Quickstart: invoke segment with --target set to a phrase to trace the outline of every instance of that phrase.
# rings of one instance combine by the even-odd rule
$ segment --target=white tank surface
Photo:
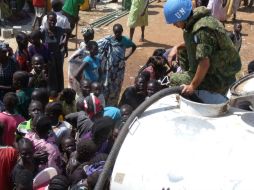
[[[143,113],[141,117],[136,119],[130,127],[129,132],[122,145],[116,160],[111,178],[110,190],[219,190],[249,190],[254,189],[254,153],[253,149],[254,145],[254,112],[250,112],[228,106],[228,102],[227,98],[218,95],[218,99],[214,98],[217,104],[211,102],[212,98],[203,99],[201,95],[207,92],[198,92],[197,94],[203,103],[198,103],[187,100],[175,94],[164,97],[153,104]],[[217,97],[216,93],[210,96],[206,94],[205,97]],[[199,104],[202,106],[202,110],[192,111],[199,108]],[[215,107],[211,114],[209,110]]]

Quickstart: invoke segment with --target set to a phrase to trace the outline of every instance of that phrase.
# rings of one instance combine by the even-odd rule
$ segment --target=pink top
[[[46,165],[42,165],[38,168],[40,168],[40,170],[44,169],[48,167],[53,167],[57,170],[58,174],[60,174],[62,173],[61,166],[60,153],[57,146],[54,144],[50,143],[47,141],[43,139],[40,139],[37,134],[33,132],[30,132],[25,135],[25,138],[27,138],[33,142],[35,149],[35,151],[45,151],[49,154],[48,157],[48,162]]]
[[[146,71],[150,73],[150,80],[155,80],[156,79],[155,75],[155,71],[153,67],[151,66],[146,67],[143,71]]]
[[[207,8],[211,10],[211,14],[220,21],[226,21],[227,17],[226,11],[226,7],[223,7],[222,4],[222,0],[209,0],[209,4],[208,2]]]
[[[13,145],[15,141],[15,134],[17,127],[20,123],[25,121],[25,120],[22,116],[15,114],[10,114],[6,112],[1,112],[0,115],[0,122],[4,124],[5,128],[4,129],[3,142],[4,140],[5,145],[9,146],[13,146]]]

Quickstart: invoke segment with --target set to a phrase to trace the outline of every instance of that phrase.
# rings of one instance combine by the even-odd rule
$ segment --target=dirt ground
[[[182,31],[179,29],[171,25],[166,25],[163,14],[163,2],[158,3],[154,2],[149,5],[149,25],[146,29],[145,34],[145,42],[139,42],[140,37],[141,33],[140,28],[137,28],[134,35],[134,41],[137,45],[137,49],[135,53],[127,61],[125,78],[123,88],[122,90],[133,83],[135,77],[140,67],[145,64],[148,58],[153,52],[157,48],[169,48],[178,43],[182,42]],[[243,76],[246,72],[246,65],[252,60],[254,60],[254,7],[250,8],[241,7],[237,14],[237,21],[241,22],[243,27],[242,34],[243,32],[243,40],[242,47],[240,53],[242,61],[243,66],[241,71],[238,76]],[[112,23],[108,26],[99,28],[95,28],[95,39],[99,39],[107,35],[112,34],[112,27],[115,23],[119,23],[123,25],[124,29],[124,35],[129,36],[129,29],[127,26],[127,16],[126,16]],[[80,21],[78,31],[80,31],[80,28],[88,23],[90,23],[97,18],[105,14],[105,12],[102,13],[99,9],[91,12],[80,12]],[[229,20],[226,24],[226,29],[230,31],[232,28],[233,22]],[[75,46],[74,41],[70,41],[70,50],[72,50]],[[83,40],[81,34],[78,34],[79,40]],[[65,60],[65,71],[67,71],[67,63]],[[69,53],[71,56],[71,51]]]

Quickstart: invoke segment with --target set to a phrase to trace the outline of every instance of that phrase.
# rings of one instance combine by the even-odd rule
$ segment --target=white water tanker
[[[254,189],[254,112],[247,111],[230,106],[230,100],[222,95],[205,91],[196,91],[195,94],[201,103],[194,102],[179,95],[181,88],[177,87],[176,88],[164,89],[147,100],[136,109],[127,121],[117,139],[105,165],[104,170],[100,177],[95,189],[102,190],[106,179],[110,176],[110,189],[113,190],[222,190],[249,190]],[[248,92],[248,96],[254,95]],[[248,80],[252,81],[252,76]],[[238,98],[234,96],[235,101]],[[247,80],[244,80],[246,85]]]

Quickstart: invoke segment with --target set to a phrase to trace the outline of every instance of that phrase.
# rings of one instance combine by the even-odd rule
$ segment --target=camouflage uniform
[[[216,92],[225,93],[228,88],[235,80],[235,75],[241,68],[241,62],[240,57],[237,51],[236,51],[232,42],[228,36],[222,24],[217,20],[214,17],[210,16],[210,12],[204,7],[198,7],[193,11],[193,15],[186,21],[186,26],[184,30],[184,37],[186,49],[180,51],[179,55],[179,60],[180,64],[186,71],[182,73],[175,73],[171,75],[171,85],[175,86],[183,84],[190,84],[196,72],[197,67],[200,59],[208,57],[210,61],[210,66],[208,72],[205,77],[202,83],[200,84],[199,89],[203,89]]]

